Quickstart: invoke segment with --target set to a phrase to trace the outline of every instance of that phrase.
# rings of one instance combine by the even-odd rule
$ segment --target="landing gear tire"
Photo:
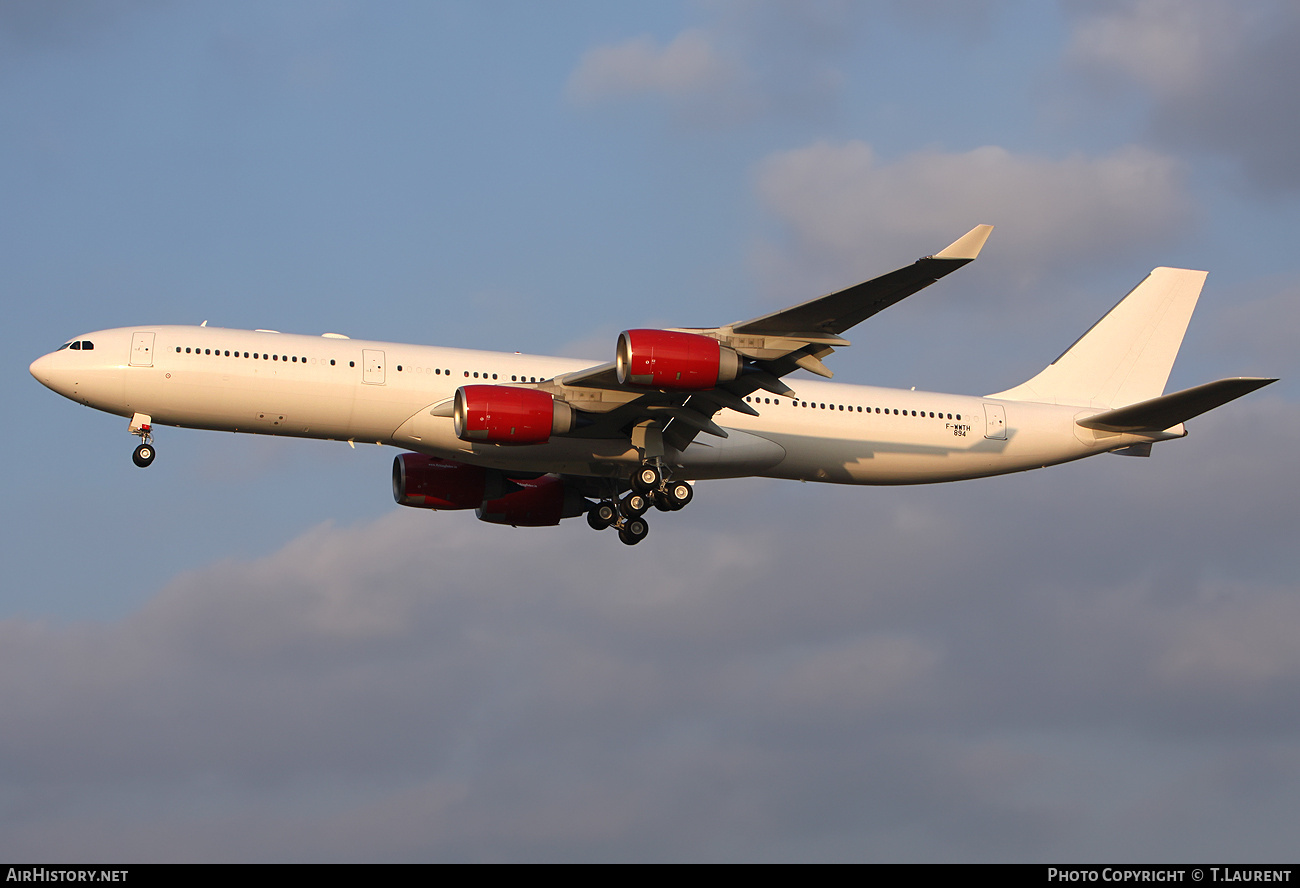
[[[640,518],[650,508],[650,501],[647,496],[633,491],[619,501],[618,510],[625,518],[632,519]]]
[[[603,502],[590,509],[587,513],[587,519],[589,526],[596,530],[602,530],[614,524],[618,515],[617,511],[611,503]]]
[[[653,505],[657,510],[665,512],[675,511],[675,508],[670,501],[667,496],[663,491],[656,491],[652,496]]]
[[[631,481],[632,486],[635,491],[642,494],[648,494],[657,489],[660,485],[662,478],[662,473],[656,465],[647,463],[642,465],[633,475]]]
[[[662,496],[672,510],[679,510],[688,504],[693,499],[693,486],[684,481],[675,481],[666,485]]]
[[[143,443],[136,448],[132,457],[134,463],[137,467],[144,468],[148,467],[153,462],[156,452],[152,445],[148,443]]]
[[[644,539],[648,533],[648,524],[644,519],[637,517],[628,519],[619,531],[619,540],[627,545],[635,545]]]

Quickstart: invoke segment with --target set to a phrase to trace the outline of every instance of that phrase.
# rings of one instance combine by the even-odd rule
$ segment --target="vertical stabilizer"
[[[1158,267],[1066,351],[1039,374],[1023,384],[987,397],[1007,400],[1030,401],[1085,407],[1116,408],[1159,397],[1163,391],[1207,274],[1203,271]]]

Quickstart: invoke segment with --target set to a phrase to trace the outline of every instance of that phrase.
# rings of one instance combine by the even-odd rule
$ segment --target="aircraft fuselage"
[[[461,385],[530,385],[593,365],[587,360],[257,331],[188,326],[147,326],[98,331],[77,338],[94,349],[63,348],[36,360],[30,370],[47,387],[87,406],[124,416],[146,414],[157,425],[391,445],[424,454],[498,469],[592,476],[626,475],[642,458],[626,437],[557,436],[540,445],[469,443],[457,437],[445,405]],[[691,479],[758,476],[853,484],[907,484],[941,482],[1021,471],[1184,434],[1181,426],[1154,435],[1098,432],[1076,426],[1076,419],[1098,412],[1094,409],[794,379],[797,400],[761,392],[746,399],[758,416],[725,409],[715,417],[729,437],[699,435],[686,449],[666,454],[676,477]]]

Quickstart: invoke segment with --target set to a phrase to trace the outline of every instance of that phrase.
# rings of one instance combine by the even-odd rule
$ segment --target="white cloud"
[[[1229,0],[1131,0],[1101,7],[1079,4],[1066,58],[1108,89],[1118,81],[1138,84],[1150,94],[1152,134],[1168,143],[1207,149],[1236,160],[1257,186],[1270,190],[1300,187],[1300,164],[1290,148],[1300,136],[1300,114],[1292,97],[1300,74],[1300,8],[1288,0],[1236,3]]]
[[[823,142],[770,156],[757,167],[757,193],[788,232],[790,245],[767,260],[775,270],[789,265],[838,285],[878,271],[885,257],[905,256],[920,244],[939,249],[976,223],[995,223],[996,246],[980,266],[1005,266],[1025,283],[1051,268],[1108,261],[1166,242],[1185,229],[1195,212],[1178,163],[1170,157],[1135,145],[1098,157],[1075,155],[1060,159],[1013,153],[994,145],[956,154],[928,149],[891,161],[882,160],[868,143],[853,141],[837,143]]]
[[[690,29],[679,33],[670,43],[662,47],[647,35],[618,44],[596,47],[585,54],[569,80],[569,95],[577,101],[592,103],[628,97],[648,95],[667,97],[674,100],[695,100],[712,97],[735,88],[745,78],[744,68],[735,60],[723,56],[705,31]]]
[[[1210,72],[1223,63],[1220,57],[1230,45],[1241,40],[1244,22],[1243,5],[1192,0],[1139,0],[1082,18],[1071,32],[1067,54],[1077,62],[1134,78],[1147,87],[1166,93],[1181,93],[1200,88]]]
[[[1293,577],[1284,576],[1298,524],[1288,450],[1300,427],[1294,407],[1254,398],[1194,422],[1191,439],[1160,446],[1150,461],[1104,457],[1044,472],[943,487],[869,490],[760,482],[706,483],[687,512],[657,518],[649,540],[632,550],[575,522],[559,529],[513,530],[477,524],[470,515],[399,511],[367,526],[318,527],[266,559],[218,565],[178,578],[134,616],[114,623],[62,627],[18,619],[0,622],[0,786],[4,845],[16,855],[67,859],[111,853],[135,859],[1049,859],[1139,845],[1161,859],[1250,847],[1266,857],[1291,847],[1276,818],[1300,786],[1295,734],[1300,661],[1286,644],[1300,629]],[[1270,745],[1265,784],[1233,769],[1243,742]],[[1219,776],[1167,791],[1183,770]],[[1212,813],[1192,824],[1178,820],[1190,804]]]

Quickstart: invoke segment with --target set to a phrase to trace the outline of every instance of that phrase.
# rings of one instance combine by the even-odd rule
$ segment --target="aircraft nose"
[[[51,360],[51,356],[47,354],[37,359],[30,364],[29,370],[33,377],[43,384],[49,386],[48,378]]]
[[[54,352],[38,358],[30,364],[29,369],[34,378],[53,391],[66,395],[67,381],[65,372],[60,372],[59,361]]]

